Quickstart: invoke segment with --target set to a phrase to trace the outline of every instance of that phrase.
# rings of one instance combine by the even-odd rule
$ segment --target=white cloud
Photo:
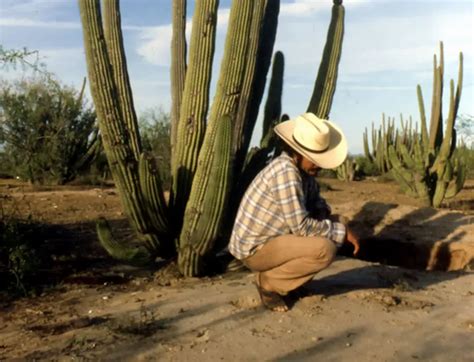
[[[365,74],[383,71],[419,71],[430,67],[433,53],[439,54],[438,40],[444,40],[445,60],[446,64],[458,62],[459,52],[463,50],[465,62],[465,70],[473,69],[474,56],[473,51],[473,33],[466,30],[472,28],[472,15],[468,13],[443,13],[434,15],[398,17],[387,14],[376,17],[361,18],[359,14],[347,12],[346,17],[345,31],[340,70],[344,75]],[[286,68],[294,75],[314,74],[320,61],[326,38],[329,16],[325,22],[285,17],[280,19],[279,31],[275,48],[282,51],[285,55]]]
[[[169,65],[170,61],[170,48],[172,32],[172,28],[171,25],[165,25],[143,30],[139,36],[139,44],[137,48],[137,53],[150,63],[157,65]]]
[[[171,52],[172,25],[170,24],[154,27],[148,27],[142,30],[139,36],[139,44],[137,48],[137,53],[150,63],[155,65],[170,66]],[[229,18],[230,9],[220,9],[218,13],[217,32],[222,32],[227,26]],[[190,17],[186,22],[186,34],[188,45],[192,28],[192,20]]]
[[[0,18],[0,26],[5,27],[33,27],[38,28],[61,29],[78,29],[82,26],[79,22],[59,21],[44,21],[36,20],[28,18]]]
[[[282,3],[280,7],[280,16],[297,17],[308,17],[314,15],[315,13],[330,10],[331,8],[329,1],[313,0],[295,0],[290,3]],[[368,0],[346,0],[342,2],[346,9],[351,8],[360,4],[368,2]]]

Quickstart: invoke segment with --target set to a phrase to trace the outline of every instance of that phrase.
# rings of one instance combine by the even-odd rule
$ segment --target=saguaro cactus
[[[172,171],[173,179],[169,205],[165,203],[159,172],[152,156],[142,153],[126,66],[123,42],[120,30],[120,14],[117,0],[103,0],[105,17],[102,24],[99,0],[78,0],[83,27],[88,71],[92,83],[91,90],[96,107],[105,150],[125,211],[145,248],[125,245],[114,239],[107,223],[102,219],[97,226],[100,240],[108,252],[116,258],[134,263],[152,261],[155,256],[167,257],[177,253],[179,268],[184,275],[199,275],[206,271],[206,260],[212,256],[216,240],[224,234],[224,218],[235,205],[228,207],[229,195],[238,189],[237,181],[243,177],[242,169],[262,96],[275,38],[279,6],[279,0],[232,0],[227,38],[215,97],[209,112],[209,92],[214,51],[218,0],[198,0],[195,4],[188,65],[186,63],[185,24],[186,0],[175,0],[173,5],[172,76],[173,120],[172,145]],[[322,98],[325,112],[329,112],[336,76],[342,38],[343,9],[339,2],[335,2],[338,11],[333,10],[333,25],[323,59],[319,86],[325,87]],[[274,148],[271,129],[281,110],[281,101],[271,101],[273,112],[266,110],[265,135],[262,146],[268,154]],[[281,94],[282,80],[272,80],[270,99],[278,99],[272,94]],[[256,173],[264,165],[260,163],[251,171]],[[277,53],[275,64],[276,69],[282,55]],[[231,202],[236,205],[240,200],[232,198]],[[282,79],[282,60],[279,73]]]
[[[439,207],[444,198],[452,197],[462,188],[465,178],[465,166],[462,162],[453,152],[456,146],[456,141],[454,125],[460,101],[462,85],[463,59],[462,53],[460,53],[459,60],[458,83],[455,91],[454,80],[450,81],[450,102],[446,125],[446,130],[443,136],[442,98],[444,65],[443,56],[443,44],[440,42],[440,62],[438,66],[436,55],[434,57],[434,66],[432,110],[429,135],[427,131],[425,109],[420,85],[417,89],[421,120],[421,136],[416,137],[411,150],[403,143],[399,143],[396,149],[393,145],[389,149],[389,157],[393,168],[392,173],[400,184],[405,192],[421,198],[425,204]]]

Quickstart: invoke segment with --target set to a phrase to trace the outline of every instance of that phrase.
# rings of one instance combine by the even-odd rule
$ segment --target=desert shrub
[[[474,178],[474,148],[470,147],[466,145],[461,145],[456,148],[454,152],[455,157],[456,157],[460,158],[465,165],[466,169],[466,177],[470,179]]]
[[[358,167],[358,171],[359,175],[363,177],[372,176],[376,176],[380,175],[380,173],[378,169],[376,164],[364,156],[357,156],[356,158],[355,156],[355,161]]]
[[[0,164],[0,173],[8,173],[34,183],[40,183],[63,184],[73,179],[79,170],[87,166],[93,143],[98,136],[95,125],[96,116],[93,110],[82,97],[84,88],[79,92],[71,87],[60,84],[49,74],[37,74],[33,77],[15,81],[1,81],[0,86],[0,147],[3,151],[3,157],[9,160],[8,165]]]
[[[171,122],[170,114],[165,112],[160,108],[153,108],[147,110],[141,115],[139,124],[142,143],[144,150],[149,152],[157,159],[163,183],[165,189],[169,189],[171,181],[171,146],[170,142]]]
[[[454,152],[456,156],[460,156],[466,166],[466,172],[468,178],[474,178],[474,121],[473,116],[469,115],[462,115],[457,117],[455,128],[456,128],[457,136],[458,146]]]
[[[34,292],[34,284],[32,280],[41,264],[42,258],[36,235],[40,226],[30,218],[23,219],[16,216],[14,212],[7,212],[3,209],[0,209],[0,291],[6,291],[13,294],[27,295]]]
[[[474,149],[474,118],[472,115],[468,115],[464,114],[457,117],[455,127],[457,135],[457,139],[461,146],[465,146],[469,149]]]

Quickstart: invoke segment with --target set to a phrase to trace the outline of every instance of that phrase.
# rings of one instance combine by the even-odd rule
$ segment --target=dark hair
[[[282,139],[279,139],[279,142],[278,147],[280,147],[281,151],[283,151],[289,155],[291,157],[293,157],[295,155],[300,155],[300,156],[302,155],[298,152]]]

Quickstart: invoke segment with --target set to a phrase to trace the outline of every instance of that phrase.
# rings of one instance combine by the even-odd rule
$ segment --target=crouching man
[[[284,151],[259,173],[248,188],[240,204],[229,245],[229,251],[236,258],[240,260],[256,274],[256,284],[263,305],[270,310],[284,312],[288,307],[283,297],[312,279],[314,275],[331,264],[335,257],[338,247],[347,241],[354,246],[354,255],[359,250],[359,242],[356,236],[343,224],[330,215],[330,208],[319,194],[319,189],[314,178],[319,168],[335,168],[343,162],[347,155],[347,142],[340,128],[330,121],[320,119],[311,113],[306,113],[296,118],[282,123],[275,127],[274,131],[284,142]]]

